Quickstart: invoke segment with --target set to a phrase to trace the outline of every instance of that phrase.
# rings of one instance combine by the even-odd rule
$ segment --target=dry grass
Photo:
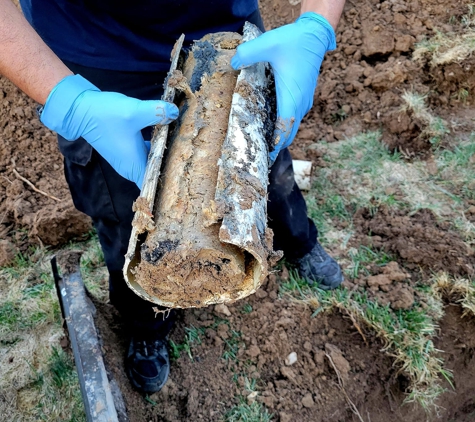
[[[0,269],[0,410],[1,420],[10,421],[84,421],[84,411],[75,367],[71,354],[62,351],[60,341],[64,334],[60,312],[50,264],[52,253],[45,249],[39,248],[28,257],[18,255],[12,266]],[[66,247],[85,250],[81,263],[81,272],[88,289],[101,301],[107,297],[107,281],[102,254],[96,238],[78,245]]]
[[[413,114],[422,124],[424,128],[422,131],[421,136],[428,139],[432,144],[437,146],[446,135],[449,134],[448,124],[441,118],[434,115],[426,104],[426,100],[427,96],[415,92],[405,91],[402,96],[405,103],[402,109],[404,111],[410,110]]]
[[[456,277],[451,277],[448,273],[442,272],[432,277],[433,282],[432,287],[434,294],[439,297],[444,297],[452,301],[461,305],[464,311],[463,316],[469,315],[475,316],[475,282],[472,280]]]
[[[447,33],[436,32],[436,36],[418,43],[413,54],[413,59],[417,61],[428,61],[431,66],[445,65],[451,63],[461,63],[472,55],[475,50],[475,22],[474,17],[475,5],[471,4],[468,7],[468,13],[462,17],[461,24],[464,32],[458,34],[454,33]]]

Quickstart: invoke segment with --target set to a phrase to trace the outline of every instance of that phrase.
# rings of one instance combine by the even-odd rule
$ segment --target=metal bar
[[[87,296],[79,269],[80,253],[69,251],[58,257],[59,263],[63,277],[59,276],[55,257],[51,261],[54,275],[63,314],[67,327],[76,365],[86,416],[88,422],[119,422],[114,400],[101,353],[101,349],[95,327],[93,318],[95,311],[94,306]]]

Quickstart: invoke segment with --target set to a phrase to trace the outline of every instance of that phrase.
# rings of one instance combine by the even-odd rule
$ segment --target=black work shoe
[[[170,370],[170,364],[166,340],[140,340],[132,338],[130,344],[125,364],[126,372],[131,384],[140,392],[146,394],[151,394],[160,391],[165,384],[168,378]]]
[[[318,287],[324,290],[329,290],[334,289],[340,285],[343,281],[343,275],[339,264],[331,257],[327,253],[317,240],[317,242],[313,249],[303,257],[294,261],[300,276],[308,281],[309,284],[318,283]]]

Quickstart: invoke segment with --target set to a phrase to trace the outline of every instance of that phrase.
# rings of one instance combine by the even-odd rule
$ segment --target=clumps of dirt
[[[47,245],[56,246],[64,244],[73,238],[78,238],[87,234],[92,228],[91,222],[89,218],[75,208],[71,200],[56,204],[51,204],[45,206],[35,213],[31,229],[29,232],[30,239],[38,238],[43,243]]]
[[[445,315],[440,322],[440,335],[434,341],[436,348],[444,351],[443,355],[446,369],[454,373],[453,386],[444,381],[444,388],[451,392],[455,387],[455,394],[446,394],[440,404],[443,409],[445,414],[444,420],[462,422],[470,422],[474,420],[475,414],[475,404],[473,393],[475,386],[475,378],[472,370],[475,363],[475,321],[473,316],[465,317],[461,307],[453,306],[447,306],[445,309]]]
[[[80,267],[80,262],[82,251],[74,250],[67,250],[59,253],[57,256],[58,263],[63,274],[72,274],[79,271]]]
[[[417,154],[421,156],[427,155],[431,150],[432,145],[427,138],[422,135],[424,126],[420,120],[416,118],[412,112],[399,109],[390,112],[381,119],[387,130],[387,133],[384,139],[385,144],[392,150],[401,152],[407,157],[413,156]]]
[[[455,276],[470,276],[474,274],[475,258],[474,252],[461,238],[458,234],[450,230],[450,223],[438,221],[433,212],[426,209],[422,209],[411,215],[404,211],[391,210],[384,206],[373,214],[367,209],[359,210],[354,217],[355,226],[358,227],[359,235],[355,236],[353,243],[368,245],[395,255],[398,259],[408,270],[427,269],[434,271],[446,271]]]
[[[17,255],[18,251],[14,244],[10,241],[7,239],[3,239],[5,240],[0,240],[0,267],[3,267],[8,265],[14,261],[16,255]]]
[[[302,123],[291,149],[294,159],[313,159],[314,150],[312,146],[320,140],[334,142],[367,130],[382,130],[385,142],[393,149],[398,149],[410,157],[419,156],[425,157],[430,145],[426,139],[420,137],[421,129],[419,123],[411,116],[400,116],[401,108],[404,104],[401,95],[405,90],[413,90],[423,95],[428,94],[429,106],[434,108],[435,115],[453,116],[463,104],[456,96],[462,84],[453,82],[454,78],[461,82],[475,77],[475,66],[459,66],[458,70],[451,66],[441,70],[440,77],[422,63],[411,60],[417,43],[433,36],[439,31],[445,33],[455,31],[462,26],[461,17],[469,12],[465,1],[441,3],[437,0],[417,1],[396,1],[348,0],[342,18],[337,29],[337,49],[325,56],[312,109]],[[299,16],[300,4],[291,6],[282,1],[262,2],[263,16],[268,29],[293,21]],[[473,124],[468,130],[473,130]]]
[[[461,62],[456,62],[438,66],[432,69],[424,68],[424,74],[427,79],[426,81],[429,86],[437,87],[437,94],[433,93],[430,97],[431,103],[440,107],[445,107],[449,105],[458,106],[464,105],[469,106],[473,103],[473,98],[475,94],[475,58],[471,57]]]
[[[366,284],[375,295],[379,303],[383,305],[389,304],[393,310],[406,309],[410,309],[414,302],[414,289],[406,282],[409,282],[411,277],[409,273],[404,272],[396,261],[391,261],[385,266],[381,268],[379,274],[368,276],[366,280]]]
[[[4,78],[0,78],[0,233],[8,238],[18,252],[25,252],[30,244],[58,245],[92,230],[89,218],[75,210],[63,174],[62,158],[57,146],[56,137],[40,123],[35,112],[36,104],[17,89]],[[15,172],[28,180],[39,190],[59,198],[61,202],[34,191],[28,184],[18,178]],[[25,234],[24,229],[31,230]]]
[[[98,326],[103,338],[106,364],[121,387],[131,420],[135,422],[147,422],[151,420],[182,421],[222,421],[224,413],[238,403],[238,396],[248,403],[261,402],[277,420],[291,422],[306,420],[315,421],[334,420],[356,420],[350,408],[345,393],[362,415],[369,415],[372,421],[418,422],[422,420],[438,421],[437,416],[427,416],[422,408],[409,405],[403,406],[405,382],[389,356],[379,351],[384,345],[370,333],[364,331],[364,339],[352,321],[340,313],[322,313],[312,318],[310,310],[298,303],[278,299],[278,279],[272,274],[265,285],[255,294],[243,301],[228,306],[225,313],[220,306],[182,311],[179,315],[179,323],[170,336],[175,345],[182,345],[187,335],[185,327],[200,333],[201,340],[190,344],[190,354],[183,350],[177,359],[172,360],[170,378],[161,392],[152,395],[146,400],[131,389],[123,369],[123,357],[127,348],[117,337],[122,332],[110,311],[98,305]],[[461,389],[464,400],[469,401],[470,389],[464,385],[458,386],[458,379],[473,387],[473,382],[468,379],[467,367],[473,360],[470,353],[475,327],[472,323],[466,325],[466,338],[460,336],[455,347],[450,347],[449,367],[455,369],[457,392]],[[441,417],[448,420],[450,415],[466,413],[460,400],[455,405],[453,392],[441,396]],[[454,318],[443,321],[446,334],[437,345],[443,351],[452,340],[458,321]],[[396,279],[392,283],[401,283],[404,272],[391,264],[385,275]],[[255,394],[248,387],[254,383]],[[339,375],[344,392],[339,386]],[[108,323],[101,322],[105,316]]]

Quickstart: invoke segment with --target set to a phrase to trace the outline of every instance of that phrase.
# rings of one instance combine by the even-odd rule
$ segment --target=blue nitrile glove
[[[273,69],[275,77],[277,101],[277,121],[275,133],[275,149],[270,154],[270,160],[274,162],[280,150],[288,146],[292,143],[302,119],[312,106],[314,93],[317,83],[320,67],[326,52],[336,48],[335,32],[329,22],[321,15],[312,12],[308,12],[301,15],[294,23],[266,32],[255,39],[244,43],[239,46],[235,55],[232,59],[231,64],[235,69],[243,68],[258,62],[269,62]]]
[[[156,124],[167,124],[178,117],[178,109],[174,104],[162,101],[143,101],[113,92],[102,92],[91,83],[79,75],[64,77],[51,91],[41,114],[41,120],[44,125],[60,134],[67,140],[72,141],[82,137],[123,177],[136,183],[138,187],[142,187],[148,152],[147,148],[141,133],[141,129]]]

